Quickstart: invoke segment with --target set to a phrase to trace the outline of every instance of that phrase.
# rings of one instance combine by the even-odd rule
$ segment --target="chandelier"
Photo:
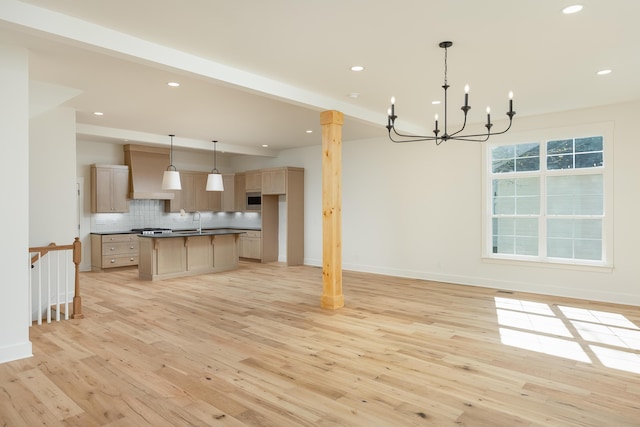
[[[493,123],[491,123],[490,108],[486,109],[487,117],[487,121],[485,125],[486,132],[474,134],[462,134],[465,128],[467,121],[467,113],[471,108],[468,102],[469,96],[469,85],[465,86],[464,104],[461,108],[464,115],[464,120],[461,128],[453,133],[449,133],[448,128],[447,92],[449,88],[447,77],[447,49],[454,44],[450,41],[444,41],[439,43],[439,47],[444,49],[444,83],[442,87],[444,90],[444,125],[443,129],[439,129],[438,114],[435,115],[435,124],[432,136],[409,135],[400,133],[395,129],[395,122],[398,117],[395,113],[395,98],[391,97],[391,106],[388,111],[388,123],[386,127],[388,130],[390,140],[397,143],[423,141],[435,141],[436,145],[440,145],[443,141],[454,140],[480,142],[484,142],[488,140],[490,136],[502,134],[506,133],[511,127],[513,117],[516,113],[513,110],[513,92],[509,92],[509,110],[506,114],[509,118],[509,123],[507,128],[499,132],[492,132]]]

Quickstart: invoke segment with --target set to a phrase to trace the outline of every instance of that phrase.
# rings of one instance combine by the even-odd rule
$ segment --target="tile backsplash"
[[[198,227],[198,221],[194,221],[194,213],[188,213],[184,215],[177,213],[168,213],[164,211],[164,201],[158,200],[130,200],[129,213],[103,213],[91,214],[91,232],[127,231],[136,228],[152,227],[176,229],[189,229]],[[247,212],[201,212],[202,228],[230,227],[241,228],[261,228],[261,213]]]

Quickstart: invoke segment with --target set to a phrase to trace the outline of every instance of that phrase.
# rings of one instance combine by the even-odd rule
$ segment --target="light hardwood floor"
[[[322,286],[320,269],[311,267],[285,267],[279,264],[242,263],[237,271],[153,282],[138,281],[136,270],[81,274],[85,318],[30,328],[35,357],[0,365],[0,426],[549,426],[640,426],[640,308],[357,273],[344,272],[345,308],[334,311],[319,308]],[[551,352],[564,352],[583,361],[548,355],[534,349],[534,345]],[[606,367],[624,359],[628,360],[622,370]],[[503,339],[527,346],[530,350],[503,344]]]

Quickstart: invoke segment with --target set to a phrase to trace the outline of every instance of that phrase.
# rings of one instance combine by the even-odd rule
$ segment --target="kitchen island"
[[[139,258],[138,267],[140,279],[153,281],[163,279],[233,270],[238,267],[238,240],[243,231],[228,229],[216,229],[212,230],[174,232],[165,234],[139,235]]]

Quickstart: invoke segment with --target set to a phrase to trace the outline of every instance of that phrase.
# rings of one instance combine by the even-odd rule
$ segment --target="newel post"
[[[80,284],[79,271],[81,260],[81,243],[79,237],[75,237],[73,244],[73,262],[75,265],[75,288],[73,300],[73,313],[71,317],[73,319],[81,319],[85,316],[82,313],[82,302],[80,294]]]
[[[344,306],[344,297],[342,289],[342,214],[341,210],[342,202],[341,188],[342,164],[342,126],[344,122],[344,116],[342,112],[332,110],[321,112],[320,119],[322,130],[322,203],[323,229],[323,294],[321,300],[321,308],[336,309]]]

